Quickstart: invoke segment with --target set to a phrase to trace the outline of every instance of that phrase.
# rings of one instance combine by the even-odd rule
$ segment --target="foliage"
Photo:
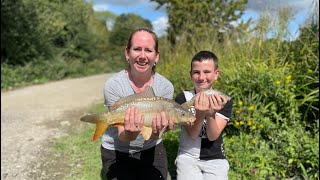
[[[80,60],[76,59],[71,59],[67,61],[60,59],[58,59],[51,62],[47,61],[34,61],[29,63],[24,66],[14,66],[6,64],[1,64],[1,90],[9,90],[15,88],[26,86],[34,84],[41,84],[50,81],[79,77],[103,73],[113,72],[113,69],[109,65],[107,61],[103,60],[98,60],[92,61],[85,63]]]
[[[106,49],[106,40],[107,32],[105,26],[98,21],[95,17],[91,6],[81,0],[64,1],[56,0],[52,1],[44,0],[22,0],[14,1],[2,0],[1,5],[1,63],[6,63],[12,65],[23,65],[34,60],[51,60],[57,55],[66,58],[80,58],[87,61],[102,57],[103,53]]]
[[[117,17],[114,23],[114,25],[110,33],[109,42],[109,44],[113,44],[108,49],[110,53],[109,53],[114,62],[114,66],[122,67],[126,67],[126,62],[124,56],[124,51],[127,44],[128,38],[129,37],[131,32],[137,28],[142,27],[147,27],[151,29],[153,29],[153,27],[150,21],[139,16],[135,14],[130,13],[128,14],[122,14]]]
[[[299,177],[307,179],[319,179],[319,155],[319,107],[319,76],[319,69],[318,36],[314,36],[314,32],[307,34],[300,35],[313,41],[301,40],[289,42],[277,39],[267,39],[256,37],[245,37],[251,41],[230,41],[221,43],[217,40],[213,42],[209,36],[207,41],[203,41],[196,47],[187,50],[182,48],[186,42],[182,40],[175,51],[166,55],[166,62],[157,70],[172,81],[177,95],[183,89],[193,88],[189,78],[190,61],[193,55],[199,50],[210,50],[216,53],[220,60],[219,64],[221,72],[219,78],[214,87],[227,93],[235,100],[231,120],[224,131],[225,152],[230,163],[229,179],[281,179]]]
[[[173,0],[150,0],[157,3],[158,3],[158,8],[164,6],[166,7],[169,21],[168,35],[171,42],[171,44],[176,44],[175,42],[185,36],[185,38],[190,39],[195,39],[196,42],[203,40],[210,35],[218,37],[222,42],[224,34],[240,33],[246,29],[250,21],[246,22],[239,22],[238,27],[234,26],[233,23],[237,22],[244,13],[245,7],[247,0],[215,1],[209,0],[201,1],[179,0],[181,1]]]

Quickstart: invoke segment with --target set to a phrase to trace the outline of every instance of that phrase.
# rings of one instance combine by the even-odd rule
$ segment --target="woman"
[[[166,117],[164,112],[158,113],[153,119],[152,129],[153,129],[152,139],[145,141],[140,133],[143,124],[144,118],[143,114],[139,114],[134,106],[127,109],[123,126],[113,127],[108,128],[102,138],[101,153],[103,169],[108,180],[115,179],[136,180],[134,179],[166,180],[168,171],[167,168],[167,161],[166,152],[161,139],[157,138],[161,129],[169,125],[169,129],[173,129],[173,123],[172,119]],[[131,33],[125,49],[125,57],[129,67],[119,72],[106,81],[104,88],[105,105],[109,108],[120,98],[137,93],[143,92],[147,86],[152,86],[156,96],[172,99],[174,90],[172,83],[161,75],[155,72],[155,67],[159,60],[158,39],[155,33],[146,28],[139,28]]]

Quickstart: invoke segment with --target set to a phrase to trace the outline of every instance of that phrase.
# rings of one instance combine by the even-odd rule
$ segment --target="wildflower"
[[[257,143],[256,139],[252,139],[251,142],[252,144],[256,144]]]
[[[255,106],[254,105],[250,105],[252,106],[249,106],[248,110],[254,110]]]
[[[252,120],[250,119],[249,118],[247,124],[250,126],[252,124]]]
[[[237,120],[235,123],[235,126],[239,126],[239,122]]]
[[[277,81],[276,79],[275,84],[279,85],[281,83],[278,79]]]
[[[240,99],[238,102],[239,107],[240,106],[244,105],[243,104],[243,103]]]
[[[257,128],[256,125],[254,125],[250,128],[253,130]]]
[[[262,129],[263,127],[262,123],[261,125],[260,123],[259,128]]]
[[[242,120],[239,122],[241,126],[242,124],[243,126],[244,122]]]
[[[290,75],[288,75],[285,80],[285,82],[286,84],[290,83],[292,76]]]
[[[237,109],[235,112],[237,113],[235,114],[240,114],[241,113],[241,109]]]

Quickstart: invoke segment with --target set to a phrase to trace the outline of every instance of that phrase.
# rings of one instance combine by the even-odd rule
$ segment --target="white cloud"
[[[166,30],[168,26],[168,18],[165,16],[163,16],[161,17],[156,20],[152,22],[152,24],[154,28],[154,30],[158,37],[160,37],[166,34]]]
[[[304,11],[312,9],[313,1],[316,1],[314,0],[249,0],[247,6],[247,10],[250,10],[259,13],[263,11],[267,11],[272,14],[273,14],[278,11],[281,7],[286,6],[291,8],[295,11],[300,12],[300,11]]]
[[[94,4],[93,7],[94,11],[107,11],[109,7],[107,4]]]
[[[94,4],[108,4],[112,6],[121,6],[125,7],[130,6],[135,6],[135,5],[149,1],[150,0],[133,0],[135,1],[131,0],[93,0]]]

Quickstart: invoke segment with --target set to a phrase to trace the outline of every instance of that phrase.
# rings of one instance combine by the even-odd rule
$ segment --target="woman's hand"
[[[135,108],[137,107],[132,106],[127,109],[125,114],[124,125],[119,127],[118,130],[120,140],[125,141],[131,141],[135,140],[141,131],[142,128],[144,124],[144,115],[139,114],[137,109]]]
[[[172,118],[166,116],[165,112],[162,111],[162,112],[156,114],[156,115],[152,120],[152,131],[153,133],[151,137],[152,139],[156,139],[161,138],[162,134],[168,127],[170,130],[174,129],[174,123]]]

